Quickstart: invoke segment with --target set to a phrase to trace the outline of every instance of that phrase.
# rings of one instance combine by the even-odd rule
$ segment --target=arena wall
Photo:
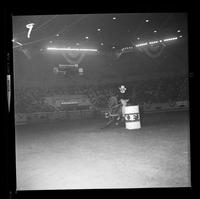
[[[48,112],[28,113],[20,113],[15,115],[15,124],[17,125],[21,125],[30,123],[41,122],[51,122],[59,120],[66,120],[89,119],[95,117],[95,113],[94,110],[93,110],[87,109],[89,110],[77,110],[65,112],[65,111],[52,112]],[[160,112],[177,111],[189,110],[189,101],[185,100],[183,101],[177,101],[173,103],[159,103],[145,104],[144,107],[144,113],[156,113]],[[98,109],[97,111],[99,112],[101,117],[104,117],[104,113],[108,110],[106,109]]]

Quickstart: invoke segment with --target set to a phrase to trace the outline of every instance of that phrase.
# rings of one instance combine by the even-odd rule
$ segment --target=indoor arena
[[[189,96],[187,19],[187,13],[99,13],[97,14],[31,15],[23,16],[13,16],[13,48],[14,96],[16,167],[17,190],[55,190],[78,189],[99,189],[191,187],[190,154],[190,119]],[[11,95],[8,91],[8,101]]]

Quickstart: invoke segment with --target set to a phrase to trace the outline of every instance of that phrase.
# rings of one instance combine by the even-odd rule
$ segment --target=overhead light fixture
[[[77,51],[92,52],[97,52],[97,49],[87,49],[81,48],[83,49],[79,48],[63,48],[51,47],[47,47],[47,50],[52,51]]]
[[[76,43],[76,45],[79,45],[79,43]]]
[[[154,30],[154,33],[157,33],[157,30]]]
[[[59,36],[59,34],[56,34],[56,36]]]
[[[17,44],[21,46],[24,46],[22,44],[14,39],[12,39],[12,42]]]
[[[182,32],[179,30],[177,30],[177,32]]]
[[[147,43],[148,42],[144,43],[143,43],[135,45],[135,47],[138,47],[148,45],[148,44],[151,45],[161,42],[164,42],[162,41],[166,42],[178,39],[177,37],[171,37],[173,38],[169,38],[161,40],[157,41],[159,40],[153,41],[151,41]],[[183,36],[178,36],[181,37]]]
[[[113,20],[117,19],[115,18],[117,17],[113,17]]]
[[[149,44],[154,44],[159,42],[157,41],[153,41],[149,42]]]
[[[114,49],[115,49],[115,46],[111,47]]]
[[[100,27],[99,29],[98,27],[97,31],[101,31]]]
[[[84,38],[89,39],[89,37],[87,36]]]
[[[184,36],[181,35],[178,37],[182,38]]]
[[[101,45],[104,45],[102,42]]]
[[[139,36],[137,39],[138,40],[140,40]]]
[[[178,39],[176,38],[178,37],[174,37],[172,38],[165,39],[162,41],[170,41]]]
[[[54,43],[51,41],[49,41],[49,43]]]
[[[144,43],[143,43],[135,45],[137,47],[148,45],[148,43],[146,42]]]
[[[145,20],[148,24],[149,20],[148,19]]]

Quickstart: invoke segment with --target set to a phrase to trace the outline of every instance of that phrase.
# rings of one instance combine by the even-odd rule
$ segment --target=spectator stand
[[[105,114],[103,113],[108,110],[108,99],[114,94],[115,96],[118,86],[118,84],[112,82],[102,86],[92,85],[77,86],[73,88],[71,87],[45,88],[22,88],[18,89],[16,88],[14,93],[15,95],[15,110],[16,118],[15,116],[16,123],[23,123],[29,121],[32,114],[32,118],[39,117],[38,121],[48,119],[52,120],[57,118],[58,119],[68,118],[66,113],[64,117],[65,110],[60,106],[54,106],[51,104],[46,103],[44,99],[49,96],[50,97],[60,95],[86,95],[92,105],[88,107],[78,107],[72,111],[80,112],[73,115],[71,119],[78,117],[80,118],[87,117],[101,116]],[[187,77],[170,77],[168,78],[163,78],[151,80],[137,80],[126,82],[134,91],[133,97],[133,101],[141,106],[144,106],[144,112],[151,112],[184,109],[189,109],[188,96],[188,81]]]

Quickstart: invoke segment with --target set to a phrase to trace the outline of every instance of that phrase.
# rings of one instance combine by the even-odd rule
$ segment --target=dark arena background
[[[190,156],[190,139],[188,73],[188,50],[187,13],[135,13],[111,14],[89,14],[13,16],[13,53],[14,87],[15,132],[16,150],[16,168],[17,190],[38,190],[128,188],[187,187],[191,187]],[[141,128],[133,129],[127,129],[124,120],[118,125],[114,122],[107,126],[107,119],[104,114],[110,110],[109,101],[112,96],[120,96],[119,88],[121,85],[126,86],[129,102],[129,106],[138,104]]]

